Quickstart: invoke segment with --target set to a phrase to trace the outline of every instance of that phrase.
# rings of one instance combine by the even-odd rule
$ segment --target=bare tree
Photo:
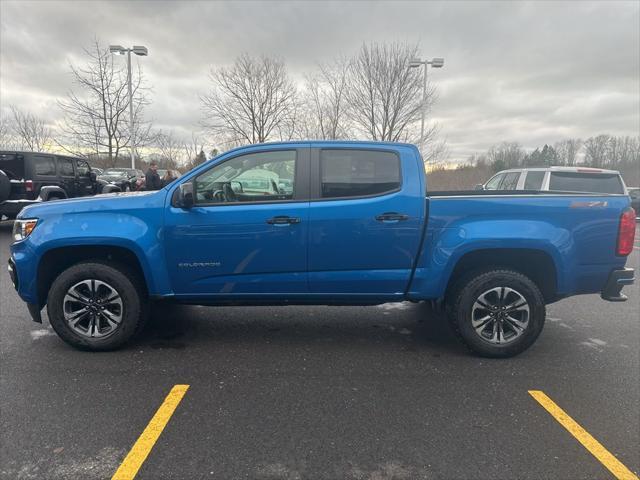
[[[634,163],[634,152],[635,154],[635,161],[638,162],[637,154],[639,137],[625,136],[615,137],[611,136],[607,144],[606,155],[607,165],[613,167],[618,167],[624,165],[628,165]],[[638,164],[638,168],[640,168],[640,164]]]
[[[576,164],[577,154],[582,146],[582,140],[577,138],[572,138],[564,140],[558,142],[553,146],[557,154],[558,161],[563,165],[572,166]]]
[[[180,162],[184,154],[184,143],[178,140],[171,131],[165,132],[160,131],[155,136],[155,142],[159,150],[166,167],[170,169],[175,169]]]
[[[318,72],[314,75],[306,77],[306,93],[305,106],[308,113],[307,138],[332,139],[347,138],[349,129],[346,120],[348,73],[349,64],[346,59],[340,58],[331,64],[319,66]]]
[[[425,137],[431,137],[422,139],[415,132],[415,124],[420,118],[423,107],[428,110],[434,99],[434,89],[429,86],[425,105],[422,101],[422,76],[414,69],[408,68],[410,59],[418,55],[418,45],[400,44],[375,44],[364,44],[349,65],[347,98],[349,103],[349,117],[356,127],[370,139],[385,141],[413,141],[422,145],[435,135],[434,128],[428,128]]]
[[[206,161],[205,146],[205,141],[202,136],[194,132],[191,136],[191,140],[183,143],[182,146],[184,153],[184,158],[186,158],[186,165],[187,169],[191,169]],[[214,149],[214,151],[218,151]]]
[[[296,89],[289,77],[282,61],[264,56],[255,58],[243,53],[231,67],[212,70],[210,77],[213,84],[211,92],[201,98],[205,118],[203,124],[215,135],[223,138],[225,144],[250,143],[259,143],[267,141],[276,135],[282,137],[283,130],[290,130],[285,123],[295,121],[296,101]]]
[[[14,145],[14,138],[11,131],[9,117],[8,115],[2,115],[0,118],[0,147],[12,149]]]
[[[124,63],[116,64],[112,54],[96,40],[90,49],[83,49],[89,61],[84,67],[69,65],[77,91],[69,91],[66,101],[60,101],[59,105],[63,111],[65,116],[62,129],[71,140],[60,142],[60,146],[79,155],[106,155],[111,166],[115,165],[122,150],[129,147],[131,131],[129,123],[129,104],[127,75]],[[137,72],[132,72],[132,83],[135,135],[138,147],[143,146],[150,140],[150,123],[143,121],[143,110],[149,103],[141,69],[138,64]]]
[[[525,156],[525,153],[520,144],[513,142],[504,142],[500,144],[492,146],[487,153],[488,160],[494,171],[497,171],[521,166]]]
[[[21,149],[31,151],[46,151],[52,140],[52,135],[51,130],[43,119],[38,117],[31,113],[22,111],[11,105],[13,134],[14,140],[19,144]]]
[[[586,140],[584,145],[585,147],[585,162],[589,165],[595,167],[601,167],[606,165],[608,161],[607,155],[611,138],[609,135],[603,134],[595,137],[591,137]]]

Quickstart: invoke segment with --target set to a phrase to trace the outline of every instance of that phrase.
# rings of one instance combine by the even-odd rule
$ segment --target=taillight
[[[31,180],[26,180],[24,183],[26,192],[33,192],[33,181]]]
[[[633,251],[635,233],[636,223],[635,219],[636,214],[633,208],[628,208],[622,213],[619,225],[617,246],[616,250],[616,254],[620,256],[627,256]]]

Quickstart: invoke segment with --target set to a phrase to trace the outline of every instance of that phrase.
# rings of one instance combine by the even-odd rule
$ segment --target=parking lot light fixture
[[[421,124],[420,147],[422,153],[424,150],[424,130],[426,111],[427,87],[427,71],[429,64],[434,68],[442,68],[444,65],[444,58],[438,57],[429,60],[422,60],[418,58],[412,58],[408,64],[408,68],[416,68],[424,65],[423,82],[422,109],[421,110]]]
[[[135,156],[136,152],[135,143],[135,134],[133,110],[132,87],[131,60],[131,52],[139,56],[148,56],[148,49],[144,46],[134,46],[131,48],[125,48],[119,45],[110,45],[109,49],[110,53],[117,55],[122,55],[127,54],[127,69],[128,89],[129,103],[130,125],[130,140],[131,168],[135,170]]]
[[[109,47],[110,53],[117,55],[123,55],[127,52],[126,51],[122,46],[118,45],[110,45]]]

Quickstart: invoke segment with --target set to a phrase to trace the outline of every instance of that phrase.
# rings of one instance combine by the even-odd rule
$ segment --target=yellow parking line
[[[175,385],[169,393],[145,429],[137,440],[112,478],[112,480],[132,480],[135,476],[144,462],[188,389],[190,385]]]
[[[639,480],[637,476],[632,472],[607,450],[593,437],[576,422],[542,391],[530,390],[528,393],[537,401],[567,430],[619,480]]]

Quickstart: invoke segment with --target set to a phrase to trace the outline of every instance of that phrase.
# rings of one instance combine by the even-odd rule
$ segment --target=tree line
[[[504,142],[493,146],[484,153],[470,156],[464,166],[476,166],[482,168],[488,168],[494,172],[510,168],[529,167],[564,166],[573,166],[578,164],[591,167],[617,169],[635,166],[640,169],[640,137],[624,136],[614,136],[606,134],[600,134],[583,140],[578,138],[564,139],[552,145],[547,144],[528,152],[517,142]]]
[[[437,139],[437,125],[431,124],[421,139],[419,123],[423,109],[428,115],[436,97],[434,87],[429,84],[426,99],[422,100],[422,72],[408,67],[410,60],[419,56],[419,45],[406,43],[365,43],[351,57],[339,57],[306,74],[302,83],[295,81],[281,58],[242,54],[231,65],[214,67],[210,70],[208,90],[200,94],[201,118],[199,129],[186,140],[173,131],[156,129],[145,113],[152,100],[152,92],[139,63],[132,74],[135,139],[137,148],[147,156],[159,159],[170,167],[185,163],[193,167],[219,148],[226,149],[245,144],[303,139],[366,139],[382,141],[404,141],[426,146],[423,155],[428,162],[446,154],[446,145]],[[100,161],[105,166],[113,166],[130,157],[131,135],[126,66],[96,40],[84,53],[85,63],[69,65],[72,82],[67,96],[58,100],[60,120],[50,125],[37,115],[12,106],[10,113],[0,120],[0,146],[29,150],[58,150]]]

